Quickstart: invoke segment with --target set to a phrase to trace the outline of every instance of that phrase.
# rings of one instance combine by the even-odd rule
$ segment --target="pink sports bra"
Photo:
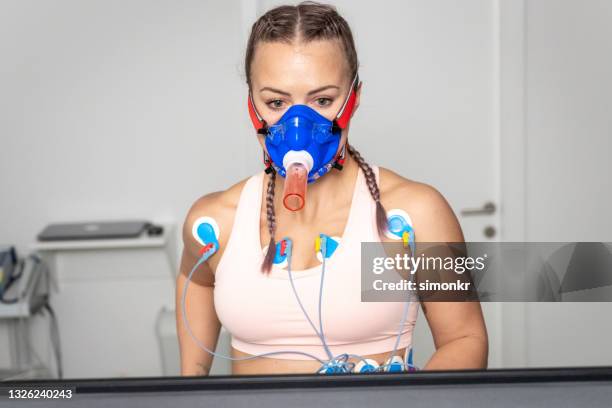
[[[241,193],[230,237],[216,271],[214,294],[214,304],[221,323],[232,335],[232,345],[235,349],[253,355],[282,351],[301,351],[326,360],[327,355],[318,337],[304,315],[291,288],[287,270],[275,265],[268,276],[259,271],[264,257],[260,241],[260,217],[264,171],[247,179]],[[361,302],[361,273],[360,258],[361,242],[379,242],[375,221],[376,207],[367,187],[363,173],[359,168],[347,223],[344,232],[334,253],[326,261],[322,308],[322,318],[326,342],[334,355],[345,353],[363,356],[392,351],[400,329],[404,306],[403,302]],[[304,270],[292,270],[294,285],[303,305],[315,326],[319,327],[318,308],[321,265]],[[413,329],[417,318],[419,302],[411,302],[397,349],[411,346]],[[308,356],[287,353],[270,356],[278,359],[309,360]],[[378,180],[378,166],[372,166]]]

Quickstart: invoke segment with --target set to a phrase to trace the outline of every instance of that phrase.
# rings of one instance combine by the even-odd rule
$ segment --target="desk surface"
[[[584,367],[576,368],[491,370],[485,371],[423,372],[395,374],[381,373],[361,375],[306,376],[298,375],[287,376],[138,378],[109,380],[19,381],[0,383],[0,386],[14,389],[29,386],[38,388],[69,387],[75,391],[71,400],[23,400],[18,402],[8,399],[5,389],[0,397],[0,407],[15,405],[23,406],[68,407],[85,406],[94,408],[111,406],[152,408],[212,407],[226,406],[255,408],[296,407],[369,407],[373,406],[414,407],[582,407],[610,407],[612,399],[612,367]]]

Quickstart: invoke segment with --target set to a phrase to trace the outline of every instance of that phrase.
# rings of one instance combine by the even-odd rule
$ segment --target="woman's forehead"
[[[257,44],[251,69],[251,82],[255,90],[267,86],[291,92],[293,90],[297,91],[303,88],[307,90],[328,85],[343,86],[347,81],[348,69],[345,54],[339,42],[331,40],[316,40],[304,43],[262,42]]]

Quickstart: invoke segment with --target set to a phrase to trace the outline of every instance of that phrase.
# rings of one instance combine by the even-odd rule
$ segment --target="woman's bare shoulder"
[[[379,166],[379,179],[382,205],[388,210],[395,208],[403,209],[410,215],[418,240],[433,242],[454,242],[463,241],[463,236],[457,219],[451,207],[443,195],[434,187],[428,184],[406,178],[391,170]]]
[[[224,190],[214,191],[201,196],[194,201],[188,212],[188,216],[195,217],[204,216],[203,212],[208,212],[222,215],[223,213],[235,211],[237,207],[241,192],[248,179],[248,178],[238,182]]]
[[[391,170],[383,167],[379,167],[379,187],[383,204],[388,203],[392,206],[399,204],[414,209],[421,207],[431,208],[432,205],[435,206],[441,205],[445,200],[441,193],[431,185],[406,178]]]
[[[194,201],[188,211],[185,217],[183,227],[183,240],[186,247],[191,253],[197,253],[202,245],[193,237],[192,230],[193,225],[200,217],[209,217],[213,219],[219,227],[219,242],[222,249],[230,236],[234,218],[242,190],[248,179],[247,177],[224,190],[211,192],[201,196]]]
[[[393,195],[411,193],[413,196],[418,195],[422,195],[436,191],[435,188],[425,183],[420,182],[404,177],[390,169],[383,167],[379,167],[379,179],[381,194]]]

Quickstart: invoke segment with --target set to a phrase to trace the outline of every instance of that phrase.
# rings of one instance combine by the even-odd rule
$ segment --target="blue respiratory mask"
[[[313,109],[305,105],[292,105],[274,125],[268,125],[257,112],[251,95],[249,95],[249,112],[253,123],[258,133],[266,136],[265,142],[264,161],[267,173],[275,171],[285,179],[283,202],[286,208],[292,211],[300,210],[304,206],[305,200],[306,186],[321,177],[333,168],[341,170],[345,156],[345,146],[338,152],[342,130],[348,125],[355,103],[355,85],[358,81],[357,74],[351,85],[351,89],[342,107],[334,120],[329,120]]]

